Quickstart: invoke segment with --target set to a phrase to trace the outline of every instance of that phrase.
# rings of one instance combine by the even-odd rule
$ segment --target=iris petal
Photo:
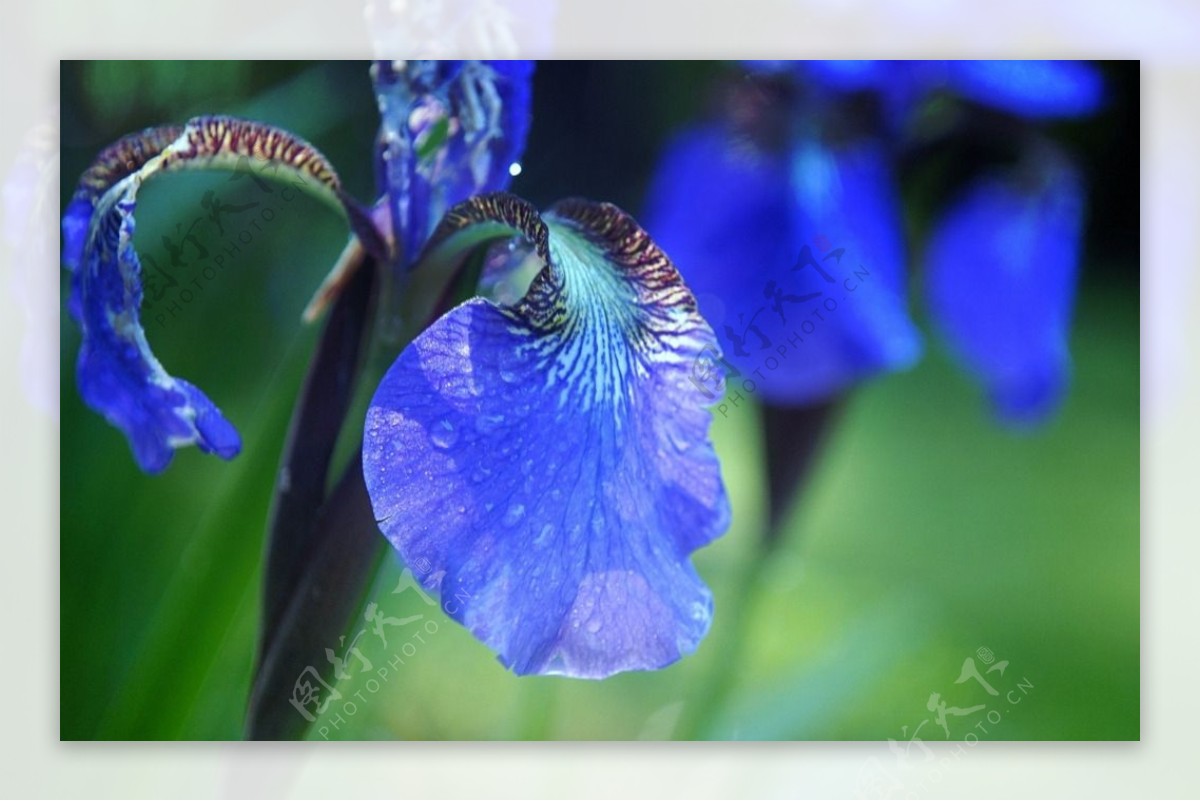
[[[906,368],[919,358],[921,341],[906,311],[903,246],[898,203],[886,160],[873,145],[856,145],[834,150],[805,139],[790,155],[770,152],[734,138],[716,125],[686,132],[671,144],[655,178],[649,201],[650,230],[679,267],[696,294],[702,312],[720,334],[725,356],[741,378],[736,384],[777,403],[794,404],[824,400],[854,382],[878,372]]]
[[[278,130],[250,122],[221,117],[201,117],[181,126],[156,128],[126,137],[101,153],[94,165],[84,175],[63,217],[63,262],[72,273],[69,309],[83,330],[77,366],[78,389],[86,402],[126,434],[140,468],[155,473],[167,467],[175,449],[192,444],[228,460],[240,452],[241,442],[235,429],[205,394],[188,382],[169,375],[150,350],[138,315],[142,299],[141,267],[133,242],[138,189],[145,181],[162,172],[208,167],[235,168],[247,158],[274,164],[306,179],[306,183],[344,207],[357,231],[371,224],[343,192],[330,164],[309,144]]]
[[[443,607],[517,672],[600,678],[620,671],[661,668],[695,649],[710,625],[711,595],[689,562],[690,553],[723,533],[729,522],[728,504],[708,432],[707,396],[691,378],[695,360],[717,353],[715,338],[668,259],[629,217],[614,207],[577,201],[561,202],[542,219],[522,202],[504,196],[474,199],[446,217],[452,231],[485,224],[499,202],[513,229],[525,233],[547,264],[518,305],[508,307],[475,298],[443,316],[407,347],[384,378],[369,409],[364,446],[365,479],[382,530],[408,563],[427,561],[439,576]]]
[[[1016,114],[1033,118],[1069,117],[1090,114],[1099,108],[1103,100],[1103,84],[1100,76],[1094,68],[1082,62],[1037,60],[1002,60],[998,61],[947,61],[947,79],[950,87],[969,99]]]
[[[470,196],[505,189],[510,179],[510,166],[521,157],[530,122],[532,61],[379,61],[371,68],[382,119],[378,143],[379,183],[387,193],[393,228],[403,248],[403,259],[412,262],[436,223],[451,206]]]
[[[1103,81],[1095,68],[1083,62],[1046,60],[814,61],[796,63],[795,70],[820,85],[837,92],[870,90],[879,92],[885,98],[891,119],[900,121],[922,95],[943,87],[971,100],[1007,112],[1035,119],[1080,116],[1095,112],[1103,102]]]
[[[944,216],[931,238],[927,256],[927,293],[932,321],[944,333],[957,356],[984,384],[1000,417],[1015,423],[1034,423],[1047,417],[1062,400],[1069,368],[1068,335],[1078,266],[1084,192],[1075,171],[1063,164],[1049,165],[1036,186],[1022,186],[1015,181],[993,177],[977,181]]]

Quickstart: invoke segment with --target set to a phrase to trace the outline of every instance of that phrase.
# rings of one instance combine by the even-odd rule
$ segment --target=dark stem
[[[786,407],[763,404],[762,411],[768,478],[768,525],[764,532],[763,545],[770,550],[777,544],[782,534],[781,525],[799,491],[807,481],[834,424],[840,415],[842,404],[840,398],[820,403],[799,407]]]
[[[377,530],[363,479],[359,451],[342,472],[336,485],[327,492],[331,465],[366,361],[380,284],[380,264],[371,258],[349,279],[332,308],[294,410],[276,484],[269,523],[265,558],[263,608],[258,655],[247,713],[246,736],[252,739],[288,739],[302,737],[310,721],[291,702],[298,681],[309,666],[326,674],[325,648],[338,649],[339,636],[362,600],[367,580],[381,556],[384,541]]]
[[[277,479],[268,526],[264,576],[263,611],[258,648],[260,664],[307,560],[315,532],[316,515],[326,498],[330,463],[354,393],[357,378],[361,372],[377,294],[378,267],[369,257],[348,283],[333,306],[294,409]]]
[[[340,653],[339,636],[361,605],[367,590],[367,578],[374,572],[385,549],[385,539],[379,534],[364,483],[360,449],[350,462],[315,520],[313,542],[303,555],[305,567],[284,611],[271,645],[263,655],[250,696],[246,735],[251,740],[296,739],[302,737],[310,722],[291,702],[301,681],[313,681],[302,673],[312,666],[323,676],[329,675],[325,649]]]

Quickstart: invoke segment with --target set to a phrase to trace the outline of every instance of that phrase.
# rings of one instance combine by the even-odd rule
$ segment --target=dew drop
[[[488,434],[497,430],[503,421],[503,417],[495,414],[480,414],[475,421],[475,427],[478,433],[483,434]]]
[[[675,427],[670,427],[667,432],[668,440],[677,452],[684,453],[690,450],[694,444],[693,440]]]
[[[430,434],[430,439],[435,446],[441,449],[446,449],[452,447],[457,441],[458,437],[458,433],[457,429],[452,421],[448,419],[444,419],[435,424]]]
[[[587,624],[586,628],[589,633],[595,634],[600,630],[601,626],[601,621],[596,618],[592,618]]]
[[[523,517],[525,510],[524,504],[516,503],[509,506],[502,519],[503,524],[510,527],[516,525]]]

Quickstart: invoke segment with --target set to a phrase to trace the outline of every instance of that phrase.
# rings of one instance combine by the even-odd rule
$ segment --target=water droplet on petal
[[[587,631],[594,634],[600,630],[601,626],[601,621],[597,618],[593,617],[588,623],[586,627]]]
[[[516,525],[523,517],[525,510],[524,504],[516,503],[509,506],[502,519],[503,524],[510,527]]]
[[[458,436],[458,432],[453,422],[449,419],[443,419],[434,425],[430,433],[430,439],[435,446],[441,449],[446,449],[451,447],[457,442]]]
[[[677,452],[683,453],[689,451],[695,443],[690,437],[684,435],[684,433],[675,427],[669,427],[667,431],[668,438],[671,444]]]
[[[475,421],[475,429],[481,434],[488,434],[497,430],[503,421],[503,417],[496,414],[482,414],[477,417]]]

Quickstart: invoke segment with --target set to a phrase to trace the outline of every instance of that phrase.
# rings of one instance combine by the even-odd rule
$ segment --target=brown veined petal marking
[[[126,434],[139,466],[152,473],[166,468],[175,449],[191,444],[229,459],[240,450],[240,437],[218,408],[197,388],[168,374],[150,350],[140,319],[143,271],[134,246],[134,217],[140,185],[157,174],[186,169],[243,169],[278,178],[299,178],[319,196],[330,198],[346,211],[352,228],[368,250],[381,254],[382,241],[366,212],[346,194],[329,161],[310,144],[290,133],[258,123],[227,117],[198,117],[181,126],[163,126],[127,136],[104,150],[83,176],[64,216],[64,264],[73,272],[70,311],[82,328],[81,351],[77,366],[77,383],[85,401]]]

